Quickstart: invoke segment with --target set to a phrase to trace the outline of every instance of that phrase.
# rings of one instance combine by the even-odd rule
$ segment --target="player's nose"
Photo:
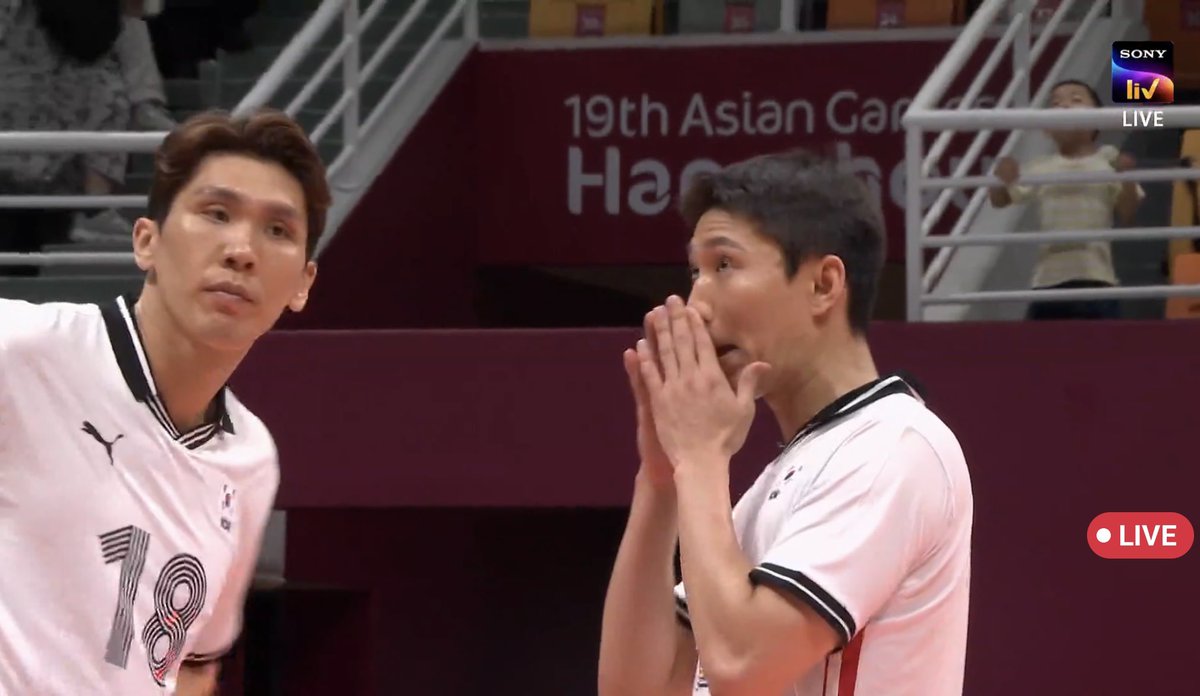
[[[253,226],[244,220],[241,224],[228,225],[222,240],[223,246],[222,253],[224,266],[240,271],[245,271],[253,269],[257,261],[257,253],[254,247],[254,237]]]
[[[706,324],[711,322],[713,313],[711,304],[700,287],[698,282],[693,288],[688,298],[687,304],[698,312]]]

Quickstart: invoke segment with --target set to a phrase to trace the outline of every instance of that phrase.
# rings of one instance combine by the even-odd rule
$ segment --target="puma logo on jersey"
[[[110,461],[110,466],[114,464],[113,455],[113,447],[117,441],[123,438],[123,434],[119,434],[111,441],[106,440],[99,432],[94,425],[87,421],[83,421],[81,430],[90,435],[104,447]]]

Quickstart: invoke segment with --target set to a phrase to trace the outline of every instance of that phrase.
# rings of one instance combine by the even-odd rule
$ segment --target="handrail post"
[[[953,80],[957,76],[1005,5],[1008,0],[985,0],[975,11],[974,15],[963,27],[957,39],[953,42],[945,55],[926,80],[924,84],[911,101],[911,106],[921,109],[935,109]]]
[[[1029,107],[1032,80],[1030,60],[1031,34],[1036,0],[1015,0],[1012,7],[1016,12],[1023,13],[1025,20],[1020,22],[1020,26],[1013,42],[1013,75],[1019,82],[1014,95],[1014,107]]]
[[[344,37],[355,39],[350,42],[343,61],[343,89],[351,95],[343,116],[343,147],[350,148],[357,142],[360,119],[360,43],[358,39],[359,31],[359,0],[344,0],[343,29]]]
[[[779,31],[783,33],[796,33],[798,24],[797,17],[798,4],[805,0],[781,0],[780,5],[780,22]]]
[[[290,40],[270,67],[262,74],[254,85],[233,110],[234,115],[242,115],[269,103],[284,82],[297,68],[305,56],[310,52],[311,48],[335,22],[345,0],[322,0],[320,5],[296,35]]]
[[[1139,20],[1143,17],[1144,5],[1142,0],[1113,0],[1111,5],[1112,15],[1113,19]]]
[[[480,37],[479,8],[479,0],[467,0],[466,6],[464,12],[464,37],[470,43],[475,43]]]
[[[905,205],[905,253],[906,319],[910,322],[923,321],[922,301],[924,289],[922,269],[924,251],[921,244],[923,235],[922,224],[922,154],[923,131],[916,127],[909,126],[906,130],[905,159],[906,176]]]

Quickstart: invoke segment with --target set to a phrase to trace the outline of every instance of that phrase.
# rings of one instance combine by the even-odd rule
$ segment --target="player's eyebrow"
[[[240,204],[247,202],[247,197],[232,189],[221,186],[210,185],[200,188],[197,192],[197,196],[218,199],[229,203]],[[291,221],[299,221],[302,217],[295,207],[286,203],[265,201],[261,203],[273,216]]]
[[[745,247],[731,238],[721,235],[715,235],[717,236],[707,237],[698,245],[693,242],[689,242],[686,248],[687,254],[691,255],[698,249],[710,250],[716,248],[725,247],[737,250],[744,251]]]

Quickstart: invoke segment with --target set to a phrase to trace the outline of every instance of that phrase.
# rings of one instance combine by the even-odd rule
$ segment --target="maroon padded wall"
[[[339,666],[376,679],[374,694],[557,696],[594,694],[594,660],[604,582],[621,532],[634,464],[632,417],[618,355],[636,334],[619,331],[275,333],[254,351],[235,381],[238,394],[274,428],[285,470],[279,504],[289,510],[287,575],[295,583],[324,589],[351,608],[290,638],[288,672],[305,686],[289,693],[331,693]],[[1200,694],[1195,617],[1200,616],[1200,553],[1174,561],[1106,561],[1093,556],[1085,539],[1089,520],[1103,511],[1169,509],[1200,523],[1200,476],[1194,436],[1200,381],[1200,323],[880,325],[873,338],[881,369],[907,368],[925,383],[933,407],[959,434],[971,468],[977,507],[967,696],[1119,696]],[[761,418],[736,466],[735,486],[740,492],[771,452],[777,436],[768,420]]]

